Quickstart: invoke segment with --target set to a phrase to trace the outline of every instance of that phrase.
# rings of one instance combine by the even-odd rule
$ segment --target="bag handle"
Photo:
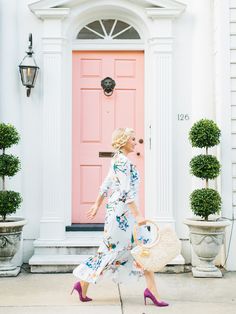
[[[158,225],[154,222],[155,221],[149,220],[147,218],[146,223],[149,222],[151,224],[155,225],[157,232],[157,237],[153,243],[149,244],[143,244],[138,241],[137,236],[137,229],[138,225],[136,224],[134,225],[133,232],[134,242],[135,240],[136,245],[144,248],[150,248],[156,245],[156,244],[159,240],[160,238],[160,234],[158,233],[159,229]]]

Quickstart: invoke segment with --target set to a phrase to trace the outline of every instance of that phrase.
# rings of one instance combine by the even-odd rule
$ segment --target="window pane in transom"
[[[121,21],[117,21],[116,25],[112,34],[114,36],[116,34],[129,27],[129,24],[126,23]]]
[[[115,21],[114,19],[103,19],[102,22],[104,26],[107,33],[107,35],[109,35],[111,31],[113,25]]]
[[[100,36],[92,32],[84,27],[78,34],[76,38],[79,39],[102,39],[102,36]]]
[[[105,35],[103,31],[102,27],[100,23],[100,21],[95,21],[91,23],[90,23],[87,25],[85,25],[89,28],[90,28],[100,34],[104,36]]]
[[[97,20],[90,23],[83,27],[79,32],[76,38],[79,39],[105,39],[109,40],[116,39],[140,39],[140,37],[138,33],[133,26],[132,26],[125,22],[119,20],[113,19],[100,19],[102,20]]]
[[[120,34],[121,35],[114,36],[114,39],[131,39],[129,38],[136,39],[140,39],[140,37],[137,31],[132,27],[131,28]]]

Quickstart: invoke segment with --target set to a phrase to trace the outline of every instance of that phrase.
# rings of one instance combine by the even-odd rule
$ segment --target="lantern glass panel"
[[[37,69],[39,69],[36,67],[24,66],[22,67],[21,68],[21,76],[22,82],[24,86],[33,87],[34,87],[35,83]]]

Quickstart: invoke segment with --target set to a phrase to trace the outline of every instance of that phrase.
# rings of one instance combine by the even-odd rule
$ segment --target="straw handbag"
[[[157,231],[157,238],[152,243],[144,245],[137,240],[137,225],[134,226],[134,233],[133,231],[134,240],[137,246],[132,249],[131,253],[135,260],[142,266],[144,270],[152,271],[155,272],[160,270],[179,254],[181,250],[181,243],[177,236],[175,232],[171,227],[172,226],[167,225],[160,229],[159,228],[156,223],[150,220],[145,220],[152,224],[156,227]]]

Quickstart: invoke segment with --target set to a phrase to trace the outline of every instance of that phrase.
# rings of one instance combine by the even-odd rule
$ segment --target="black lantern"
[[[29,44],[28,51],[26,51],[27,54],[22,61],[19,66],[19,69],[21,77],[22,84],[27,87],[27,97],[29,97],[30,96],[31,88],[34,88],[39,68],[36,63],[33,57],[32,42],[32,35],[30,32],[29,37]]]

